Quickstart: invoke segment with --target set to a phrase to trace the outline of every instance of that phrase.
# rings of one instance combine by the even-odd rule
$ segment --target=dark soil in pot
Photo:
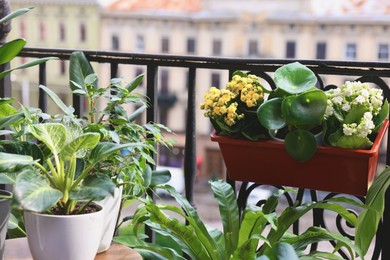
[[[72,215],[87,214],[97,212],[101,210],[102,208],[101,206],[95,203],[90,203],[85,207],[85,203],[83,202],[78,202],[74,210],[68,215]],[[65,215],[64,209],[56,206],[57,207],[52,207],[50,210],[50,214],[55,215]],[[85,208],[83,209],[84,206]]]

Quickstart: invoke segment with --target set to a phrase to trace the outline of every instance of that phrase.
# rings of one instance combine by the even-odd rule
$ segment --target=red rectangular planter
[[[214,131],[211,135],[211,140],[219,143],[220,149],[223,156],[229,177],[231,180],[254,182],[263,184],[287,186],[326,191],[363,196],[366,195],[368,189],[375,176],[377,167],[380,145],[390,122],[386,119],[375,140],[370,150],[361,150],[345,149],[326,146],[319,146],[314,156],[304,163],[300,163],[289,156],[285,150],[283,143],[270,140],[259,141],[255,142],[247,140],[236,139],[222,136],[217,136]]]

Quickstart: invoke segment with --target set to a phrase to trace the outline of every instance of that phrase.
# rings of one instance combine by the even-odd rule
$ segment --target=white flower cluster
[[[381,89],[374,88],[370,88],[367,83],[361,83],[360,81],[352,82],[348,81],[340,88],[333,89],[326,92],[328,99],[328,105],[325,114],[325,118],[329,118],[331,116],[337,111],[341,114],[347,114],[351,109],[362,105],[366,107],[368,111],[364,115],[358,124],[354,123],[350,124],[343,124],[343,129],[344,135],[349,136],[355,134],[360,137],[366,137],[375,127],[372,118],[378,114],[381,108],[383,100],[383,94]]]

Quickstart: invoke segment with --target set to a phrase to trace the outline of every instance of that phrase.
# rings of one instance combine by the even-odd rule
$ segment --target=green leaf
[[[124,149],[129,147],[140,148],[144,146],[142,143],[132,143],[120,144],[104,142],[99,142],[94,148],[91,152],[90,157],[91,161],[91,165],[94,165],[104,159],[105,159],[111,155]]]
[[[355,231],[355,242],[358,247],[361,248],[363,255],[365,255],[377,230],[379,222],[383,215],[384,210],[385,194],[390,184],[390,168],[386,167],[382,173],[374,180],[371,186],[368,191],[365,204],[369,207],[359,215],[358,220]]]
[[[367,149],[371,147],[373,143],[372,143],[368,137],[360,137],[354,134],[355,135],[347,136],[343,135],[335,137],[333,136],[329,137],[332,138],[332,142],[333,144],[333,139],[338,138],[334,146],[341,148],[358,149]]]
[[[274,81],[277,87],[283,90],[288,93],[292,94],[296,94],[301,93],[311,88],[316,85],[317,79],[314,73],[310,69],[303,65],[297,62],[295,62],[283,66],[279,68],[275,71],[274,77]]]
[[[7,116],[0,118],[0,129],[2,129],[6,127],[13,126],[18,123],[22,120],[24,119],[24,113],[20,112],[21,113],[18,113]]]
[[[64,147],[66,139],[66,131],[65,126],[59,123],[45,123],[43,124],[35,124],[30,126],[30,130],[36,139],[42,142],[49,148],[53,155],[57,155],[61,150]]]
[[[169,170],[156,170],[152,172],[151,182],[150,183],[150,187],[155,187],[155,186],[167,183],[171,178],[171,174]]]
[[[309,160],[315,153],[317,149],[317,141],[313,134],[308,131],[299,129],[298,130],[292,131],[287,134],[285,138],[285,148],[288,154],[293,157],[296,161],[303,162]]]
[[[144,77],[144,76],[145,75],[141,74],[137,76],[134,80],[127,84],[125,88],[130,92],[132,92],[135,88],[139,86],[142,81]]]
[[[70,199],[78,201],[83,200],[87,201],[92,199],[98,201],[103,199],[109,196],[113,196],[115,187],[116,187],[112,181],[109,176],[101,173],[95,173],[97,174],[90,175],[85,178],[81,186],[76,188],[70,192]]]
[[[294,249],[290,244],[282,242],[283,243],[278,243],[275,245],[274,246],[269,256],[271,260],[298,260],[298,257]]]
[[[152,170],[150,166],[151,165],[146,165],[145,170],[143,172],[143,180],[144,178],[143,186],[148,187],[150,186],[152,175]]]
[[[147,109],[147,106],[146,105],[142,105],[142,106],[136,109],[133,113],[129,115],[128,120],[128,121],[132,122],[140,116],[141,116],[143,112]]]
[[[0,47],[0,64],[2,64],[10,62],[13,58],[17,56],[19,52],[23,49],[26,43],[27,42],[23,39],[16,39],[12,41],[6,43]]]
[[[209,233],[205,225],[201,220],[197,212],[184,197],[180,194],[172,187],[167,185],[163,187],[166,191],[168,191],[170,195],[174,197],[184,211],[185,213],[186,219],[194,230],[198,238],[207,251],[209,255],[213,256],[212,259],[217,259],[222,258],[223,254],[222,248],[217,244],[215,242]]]
[[[0,152],[0,170],[1,172],[8,171],[11,169],[12,169],[17,166],[24,165],[30,165],[33,163],[33,159],[31,156],[6,153]]]
[[[85,133],[65,145],[61,151],[61,159],[64,161],[70,160],[72,158],[77,156],[77,152],[81,150],[94,148],[99,142],[100,138],[100,134],[96,133]]]
[[[14,193],[15,197],[20,204],[23,209],[32,211],[37,212],[43,212],[56,204],[58,200],[62,197],[62,192],[56,189],[52,188],[46,178],[42,176],[31,168],[28,168],[18,175],[14,187]]]
[[[350,260],[354,258],[354,252],[358,253],[358,255],[363,256],[359,247],[355,246],[353,242],[348,238],[337,233],[332,233],[325,229],[320,227],[311,227],[300,235],[290,238],[283,240],[290,244],[298,251],[302,251],[306,249],[309,245],[323,241],[336,241],[341,247],[345,247],[349,252],[350,256]]]
[[[42,162],[44,156],[42,151],[37,144],[31,142],[15,140],[4,140],[0,141],[0,148],[4,149],[4,151],[8,153],[22,155],[26,155],[30,156],[35,160]]]
[[[323,91],[317,90],[311,91],[305,92],[297,96],[293,96],[285,99],[282,104],[282,110],[284,114],[284,117],[288,125],[300,126],[315,125],[321,125],[327,105],[327,99],[326,95]],[[291,100],[286,104],[286,102],[287,100]],[[288,113],[285,112],[288,111]]]
[[[388,117],[389,113],[389,104],[386,98],[382,106],[380,111],[378,115],[373,118],[373,121],[375,125],[375,130],[374,128],[373,133],[377,133],[381,127],[383,123],[384,120]]]
[[[58,97],[58,95],[48,88],[42,85],[38,86],[47,93],[46,94],[53,100],[53,101],[64,113],[68,115],[72,115],[74,112],[75,111],[73,107],[69,106],[69,107],[64,104],[62,100]]]
[[[201,241],[195,233],[193,233],[192,229],[175,219],[168,218],[157,206],[151,203],[146,206],[148,211],[150,215],[150,219],[154,222],[151,223],[157,223],[161,228],[154,226],[155,230],[165,236],[168,236],[175,240],[181,247],[181,249],[191,257],[191,259],[212,259],[202,244]]]
[[[10,21],[12,19],[22,15],[33,9],[34,8],[22,8],[17,10],[16,10],[12,12],[6,16],[0,19],[0,24],[4,23],[5,22]]]
[[[242,77],[247,77],[248,75],[248,74],[242,71],[238,70],[237,70],[233,72],[232,76],[238,75]]]
[[[73,91],[77,89],[81,86],[83,91],[86,93],[90,93],[89,92],[85,85],[85,79],[88,75],[93,74],[95,74],[93,68],[87,59],[84,53],[80,51],[77,51],[72,53],[70,59],[69,72],[70,82],[71,82],[70,86],[72,90]],[[94,87],[97,88],[97,82],[95,81]],[[77,85],[72,83],[74,82],[78,84]]]
[[[43,58],[31,61],[21,65],[14,68],[9,69],[1,72],[0,75],[0,79],[7,75],[13,71],[15,70],[24,69],[41,64],[46,62],[50,60],[54,60],[59,58],[53,57],[45,57],[47,58]]]
[[[258,118],[260,122],[265,128],[273,130],[279,129],[283,128],[286,124],[286,122],[284,118],[283,119],[282,108],[282,103],[283,99],[281,98],[276,98],[269,100],[260,105],[257,111]]]
[[[211,187],[218,204],[223,226],[223,230],[225,238],[225,259],[227,259],[236,249],[238,245],[239,233],[239,216],[235,193],[231,185],[221,180],[211,181]]]
[[[359,106],[352,108],[346,115],[343,123],[345,124],[349,124],[354,123],[359,124],[361,119],[365,113],[369,111],[367,107],[363,105],[359,105]]]
[[[8,224],[7,228],[11,230],[11,229],[15,229],[18,228],[19,224],[18,226],[18,219],[12,214],[10,214],[9,217],[8,222]]]

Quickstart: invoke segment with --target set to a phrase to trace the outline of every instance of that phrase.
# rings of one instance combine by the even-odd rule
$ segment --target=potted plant
[[[44,122],[36,123],[27,109],[23,108],[28,122],[25,126],[24,133],[29,138],[33,137],[40,142],[39,149],[40,153],[44,157],[39,161],[34,161],[30,167],[25,166],[21,172],[3,172],[10,179],[14,179],[14,198],[20,207],[25,210],[25,223],[30,249],[34,257],[38,259],[51,259],[61,257],[65,259],[93,259],[97,251],[101,235],[104,216],[101,206],[91,202],[95,200],[100,200],[113,193],[115,186],[111,179],[106,175],[92,171],[95,165],[112,154],[130,146],[141,146],[142,144],[133,143],[129,144],[116,144],[100,142],[100,135],[96,133],[84,133],[81,125],[71,121],[51,122]],[[13,145],[22,145],[14,142]]]
[[[230,184],[220,180],[211,181],[211,188],[218,203],[223,227],[223,231],[206,226],[199,217],[198,213],[183,196],[177,193],[173,188],[168,186],[164,187],[176,200],[180,207],[163,204],[157,204],[151,200],[145,199],[137,209],[132,219],[132,225],[135,238],[128,235],[117,237],[116,241],[135,248],[142,254],[151,253],[150,257],[154,258],[161,257],[165,259],[184,259],[183,252],[192,259],[298,259],[298,257],[340,259],[334,252],[306,251],[307,247],[314,243],[333,240],[337,242],[339,248],[346,248],[351,260],[357,256],[364,257],[376,231],[384,209],[383,199],[390,182],[390,172],[387,168],[373,184],[368,193],[366,204],[344,197],[335,198],[303,204],[299,203],[277,210],[278,202],[285,192],[295,192],[291,189],[280,190],[268,198],[262,206],[248,205],[240,219],[235,193]],[[292,224],[300,219],[313,209],[324,209],[336,212],[355,228],[355,242],[340,234],[331,232],[321,227],[310,227],[300,235],[292,234],[288,231]],[[161,235],[172,238],[178,245],[179,250],[145,242],[141,224],[145,224]],[[346,208],[348,206],[360,207],[364,210],[358,217]],[[270,231],[265,227],[270,226]]]
[[[114,196],[109,196],[99,202],[106,207],[104,229],[103,236],[99,248],[99,253],[107,250],[110,245],[115,231],[120,226],[119,214],[126,200],[134,199],[145,194],[148,190],[152,190],[153,186],[167,182],[170,177],[169,171],[152,171],[150,165],[155,164],[152,154],[157,152],[156,145],[172,146],[172,142],[163,138],[163,131],[171,131],[162,125],[149,122],[143,125],[137,123],[136,119],[147,109],[147,101],[142,95],[134,92],[143,80],[144,75],[138,75],[134,80],[127,82],[121,78],[113,78],[108,85],[103,87],[99,86],[98,77],[84,53],[79,51],[71,54],[70,63],[70,86],[73,93],[85,99],[88,109],[88,115],[79,119],[72,114],[74,110],[65,105],[58,96],[45,86],[40,86],[67,116],[81,122],[84,127],[84,132],[98,134],[102,141],[113,144],[140,143],[142,146],[129,146],[122,149],[120,153],[115,153],[107,157],[94,166],[93,171],[102,173],[109,177],[115,185]],[[139,107],[133,113],[129,106]]]
[[[263,127],[256,130],[267,136],[268,130],[277,130],[286,133],[284,142],[276,141],[269,136],[267,140],[249,141],[242,138],[248,136],[233,134],[218,127],[211,135],[212,140],[218,142],[226,165],[229,177],[234,180],[249,181],[266,184],[290,186],[358,195],[364,196],[375,175],[380,145],[388,127],[387,117],[389,110],[387,101],[383,99],[382,90],[372,90],[372,94],[368,94],[367,101],[352,107],[349,112],[339,110],[343,108],[330,108],[335,105],[331,100],[332,91],[341,92],[337,90],[323,91],[312,87],[316,81],[314,73],[304,66],[298,63],[292,63],[283,66],[275,72],[275,81],[278,87],[269,94],[268,99],[258,105],[257,110],[258,120]],[[366,144],[372,144],[372,146],[348,147],[356,149],[346,149],[332,146],[339,138],[344,124],[354,124],[359,125],[360,120],[362,125],[370,123],[370,129],[364,131],[370,135],[360,139],[355,136],[345,137],[343,143],[360,142],[364,139]],[[214,117],[209,111],[214,110],[215,104],[219,104],[220,96],[215,96],[213,100],[206,94],[205,101],[200,108],[207,109],[205,115],[209,117],[214,125]],[[346,97],[343,105],[348,101],[353,102],[360,94]],[[316,140],[313,130],[321,131],[320,140]],[[358,88],[363,83],[350,83]],[[259,169],[257,173],[252,172],[257,165]],[[375,110],[373,105],[369,106],[368,103],[375,103]],[[240,122],[246,117],[244,112]],[[274,163],[276,159],[280,163]]]

